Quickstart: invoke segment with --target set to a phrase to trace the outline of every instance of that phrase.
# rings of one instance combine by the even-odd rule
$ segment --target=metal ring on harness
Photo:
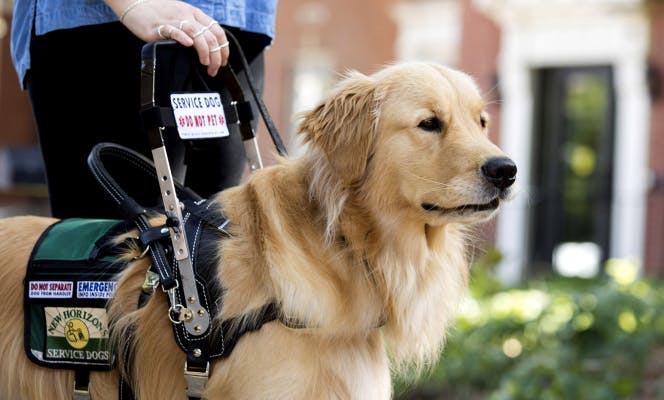
[[[183,309],[187,309],[181,304],[176,302],[176,291],[180,285],[179,280],[175,280],[175,286],[167,290],[162,284],[162,291],[168,294],[170,300],[169,303],[173,305],[168,309],[168,317],[171,322],[176,325],[181,323],[188,319],[181,319],[180,316]],[[172,316],[175,311],[178,315],[177,319],[174,319]]]
[[[133,258],[132,260],[135,260],[143,258],[148,252],[150,250],[150,246],[148,244],[141,253],[141,254]],[[138,236],[136,239],[137,240],[139,240]]]
[[[180,318],[181,313],[184,308],[185,307],[180,304],[175,304],[169,308],[168,315],[168,317],[173,324],[180,324],[183,322]],[[176,314],[173,313],[177,313],[177,318],[175,319],[172,317]]]

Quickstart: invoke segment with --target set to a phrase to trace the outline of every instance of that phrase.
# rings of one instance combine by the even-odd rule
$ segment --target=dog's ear
[[[303,119],[300,125],[298,133],[303,134],[305,143],[316,146],[323,152],[336,175],[350,183],[362,177],[365,171],[375,134],[378,115],[378,97],[375,83],[372,79],[358,72],[353,72],[346,76],[327,99],[314,109],[303,114]]]

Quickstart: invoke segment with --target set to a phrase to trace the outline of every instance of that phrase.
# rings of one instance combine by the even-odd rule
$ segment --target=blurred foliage
[[[592,279],[569,278],[550,276],[531,281],[518,288],[502,288],[493,276],[492,267],[501,257],[492,250],[474,264],[470,296],[462,305],[457,322],[439,362],[430,373],[413,384],[396,379],[395,398],[404,400],[463,399],[489,399],[493,400],[520,399],[664,399],[664,284],[637,278],[637,266],[624,260],[610,260],[603,276]]]

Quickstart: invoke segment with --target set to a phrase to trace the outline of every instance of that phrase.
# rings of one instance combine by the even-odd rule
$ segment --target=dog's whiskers
[[[416,178],[424,181],[429,182],[435,185],[439,188],[447,189],[449,188],[453,188],[455,187],[451,185],[446,183],[440,182],[437,181],[432,179],[421,176],[410,171],[405,171],[408,173],[412,176]]]

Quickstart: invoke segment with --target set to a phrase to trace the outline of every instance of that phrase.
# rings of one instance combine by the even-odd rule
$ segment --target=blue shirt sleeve
[[[60,0],[14,0],[14,5],[11,36],[11,56],[21,84],[23,89],[25,76],[30,67],[30,42],[33,26],[36,36],[56,30],[117,21],[119,19],[108,6],[100,0],[69,0],[65,4]],[[192,0],[187,2],[199,8],[208,15],[217,20],[220,24],[235,27],[247,31],[267,35],[270,39],[274,38],[277,0]]]

